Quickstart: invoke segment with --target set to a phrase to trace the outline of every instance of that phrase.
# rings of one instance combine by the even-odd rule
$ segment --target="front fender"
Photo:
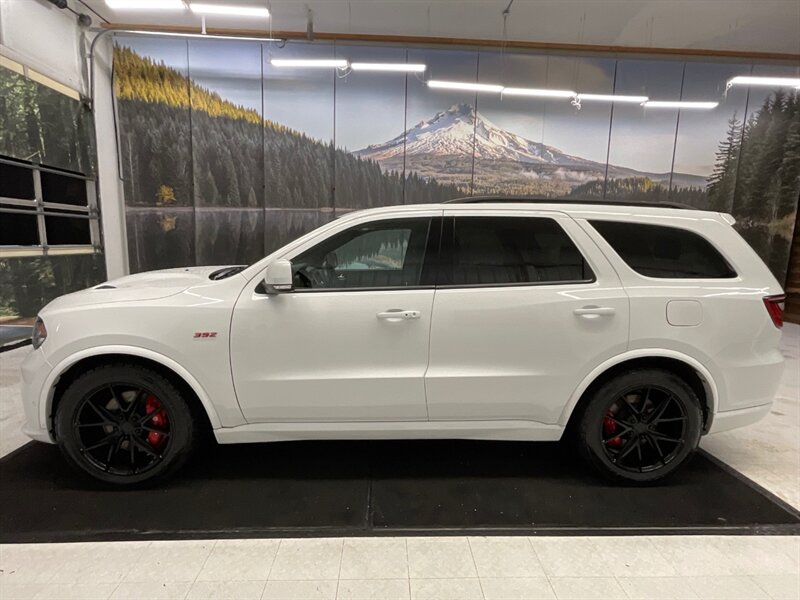
[[[54,386],[58,378],[73,365],[82,360],[90,357],[113,354],[144,358],[156,362],[173,371],[187,383],[198,397],[208,416],[212,428],[217,429],[222,426],[220,418],[207,392],[197,379],[191,373],[178,363],[164,355],[149,349],[134,346],[122,345],[105,345],[85,349],[70,355],[55,365],[43,384],[39,401],[39,419],[41,427],[47,429],[52,408]]]

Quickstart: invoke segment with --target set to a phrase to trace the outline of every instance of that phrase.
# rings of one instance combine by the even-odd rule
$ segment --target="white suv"
[[[757,255],[733,229],[730,215],[662,206],[518,202],[474,198],[452,203],[388,207],[349,214],[308,234],[250,266],[178,268],[129,276],[56,299],[41,311],[34,329],[34,349],[23,363],[26,433],[36,440],[58,444],[70,463],[101,480],[126,486],[171,474],[183,463],[202,430],[210,427],[219,443],[317,439],[416,438],[553,441],[569,433],[588,460],[603,473],[618,480],[643,483],[663,479],[687,460],[702,435],[753,423],[768,413],[784,366],[779,347],[783,295],[780,286]]]

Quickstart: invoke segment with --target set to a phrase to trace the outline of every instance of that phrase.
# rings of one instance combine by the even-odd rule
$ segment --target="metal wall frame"
[[[0,258],[67,255],[68,254],[93,254],[102,250],[95,179],[82,175],[34,164],[29,164],[0,158],[0,163],[30,170],[32,173],[35,199],[23,199],[0,196],[0,214],[9,213],[36,215],[39,240],[39,244],[30,246],[14,245],[3,245],[0,239]],[[87,195],[87,206],[77,206],[63,203],[46,201],[43,196],[41,178],[42,171],[74,179],[83,180]],[[72,245],[48,245],[45,216],[87,219],[90,223],[90,244]]]

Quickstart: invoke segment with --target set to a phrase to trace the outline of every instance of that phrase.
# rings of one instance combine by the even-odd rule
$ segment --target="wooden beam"
[[[679,58],[685,57],[735,59],[754,61],[787,61],[796,64],[800,63],[800,54],[768,52],[754,52],[706,49],[622,46],[590,44],[558,43],[517,40],[504,41],[495,39],[456,38],[392,35],[314,32],[314,40],[371,43],[396,44],[422,46],[449,46],[516,49],[566,53],[663,56]],[[213,35],[252,37],[271,37],[292,40],[307,40],[306,31],[272,31],[240,29],[207,28],[207,33]],[[163,33],[200,34],[201,28],[186,26],[163,26],[148,24],[110,23],[101,25],[106,29],[147,31]]]

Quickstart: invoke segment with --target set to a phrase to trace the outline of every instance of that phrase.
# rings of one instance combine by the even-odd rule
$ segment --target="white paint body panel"
[[[431,355],[426,381],[428,405],[431,421],[515,419],[550,424],[557,424],[566,400],[577,385],[597,364],[626,351],[628,332],[628,299],[613,268],[580,227],[568,215],[525,210],[507,210],[499,213],[508,216],[544,216],[555,218],[584,253],[598,280],[592,283],[449,288],[437,289],[431,338]],[[574,314],[575,309],[600,307],[614,310],[610,315]],[[480,208],[471,210],[447,209],[445,215],[482,215]]]
[[[763,305],[763,296],[781,293],[780,285],[722,215],[709,212],[640,207],[545,204],[463,204],[394,207],[352,213],[302,237],[234,276],[218,281],[207,279],[215,267],[176,269],[136,275],[109,282],[115,289],[91,289],[61,297],[40,311],[49,333],[42,347],[29,353],[22,367],[27,434],[37,440],[50,441],[53,387],[66,370],[86,357],[113,354],[154,360],[175,372],[192,388],[208,414],[218,440],[225,443],[304,439],[449,438],[537,440],[558,440],[584,390],[604,371],[629,359],[663,356],[684,362],[697,372],[707,388],[712,432],[756,421],[769,410],[784,363],[778,348],[780,336]],[[265,296],[257,290],[268,264],[277,259],[289,259],[339,231],[371,221],[407,217],[435,217],[443,215],[543,216],[555,219],[578,246],[595,274],[593,282],[537,285],[296,292]],[[596,218],[689,228],[712,242],[736,270],[737,278],[714,280],[653,279],[634,272],[588,223]],[[411,319],[378,319],[376,314],[394,309],[414,312]],[[214,337],[196,338],[195,332],[214,332]]]

